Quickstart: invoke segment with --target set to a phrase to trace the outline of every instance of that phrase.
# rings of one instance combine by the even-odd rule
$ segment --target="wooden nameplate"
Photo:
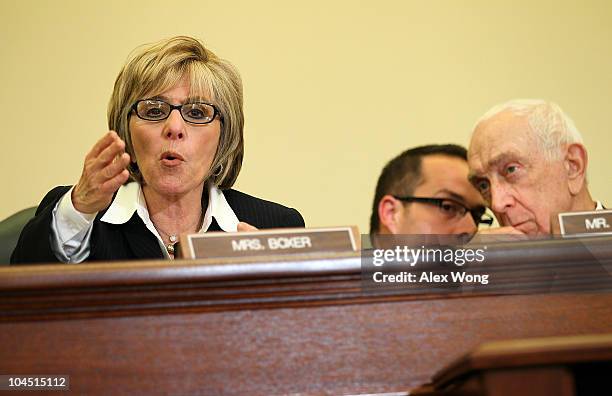
[[[345,227],[313,228],[293,228],[271,229],[249,232],[235,232],[231,233],[219,232],[188,234],[181,235],[180,240],[181,247],[180,252],[180,257],[189,259],[212,258],[226,258],[250,256],[263,256],[323,252],[340,252],[357,251],[361,249],[359,232],[357,226],[347,226]]]
[[[577,212],[559,213],[557,218],[553,222],[553,234],[559,234],[564,238],[571,238],[595,236],[612,235],[612,210],[597,210],[595,211],[587,211]]]

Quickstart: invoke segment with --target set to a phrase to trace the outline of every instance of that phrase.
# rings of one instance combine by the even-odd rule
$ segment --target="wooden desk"
[[[429,380],[440,368],[486,341],[535,337],[581,335],[612,332],[612,285],[605,274],[612,259],[611,240],[596,239],[577,253],[565,242],[511,244],[490,252],[487,268],[505,281],[493,292],[484,289],[471,292],[457,290],[444,294],[424,291],[396,290],[362,291],[360,256],[339,254],[254,262],[251,258],[232,262],[208,261],[140,262],[0,268],[0,374],[69,374],[71,390],[78,394],[168,394],[237,395],[405,393]],[[544,274],[552,267],[561,287],[548,283],[534,286],[533,276]],[[504,285],[526,290],[528,294],[516,294]],[[528,275],[512,268],[527,264]]]
[[[555,337],[489,342],[482,345],[472,352],[454,362],[434,376],[432,383],[410,393],[416,396],[460,396],[464,395],[507,396],[515,395],[530,396],[550,395],[567,396],[594,395],[609,393],[611,387],[609,382],[612,371],[612,334],[602,335]]]

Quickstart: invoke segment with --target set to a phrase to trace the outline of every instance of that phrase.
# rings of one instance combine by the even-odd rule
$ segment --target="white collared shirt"
[[[71,198],[72,187],[60,200],[54,209],[52,223],[51,248],[58,259],[67,263],[78,263],[83,261],[90,255],[90,239],[93,222],[97,214],[82,214],[74,208]],[[140,183],[132,182],[120,187],[115,198],[100,221],[112,224],[126,224],[132,216],[136,212],[147,228],[157,239],[165,257],[169,258],[164,242],[150,219],[144,195]],[[221,229],[227,232],[233,232],[237,231],[238,218],[227,202],[222,192],[213,185],[209,185],[209,198],[207,207],[200,232],[206,232],[210,226],[214,217]]]
[[[595,210],[604,210],[603,203],[602,205],[601,201],[596,201],[596,206]]]

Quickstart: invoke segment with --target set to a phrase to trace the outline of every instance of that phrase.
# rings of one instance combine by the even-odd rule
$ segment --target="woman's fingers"
[[[117,138],[119,138],[116,132],[110,131],[104,135],[101,139],[97,141],[88,154],[87,153],[86,159],[91,158],[93,159],[98,157],[103,150],[113,142]]]
[[[106,181],[106,180],[114,178],[117,174],[126,169],[130,161],[130,157],[128,153],[123,153],[118,156],[116,156],[114,160],[103,168],[100,173],[102,177],[102,182]]]
[[[103,149],[92,163],[92,167],[94,171],[105,167],[109,164],[113,162],[116,157],[124,153],[125,147],[125,143],[117,136]]]
[[[83,213],[94,213],[104,209],[109,205],[114,194],[129,177],[129,173],[126,169],[130,161],[130,156],[124,152],[125,144],[115,132],[111,131],[103,136],[94,146],[86,156],[82,174],[72,193],[73,207]]]
[[[125,168],[120,173],[116,175],[112,178],[104,182],[101,186],[100,190],[110,195],[111,199],[116,190],[117,191],[129,178],[129,173]]]
[[[245,222],[239,222],[237,226],[237,231],[239,232],[256,231],[259,230],[255,227]]]

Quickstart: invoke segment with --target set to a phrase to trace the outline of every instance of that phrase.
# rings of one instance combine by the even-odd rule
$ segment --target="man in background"
[[[492,219],[483,218],[485,211],[485,202],[478,192],[468,181],[468,169],[466,148],[453,144],[421,146],[405,151],[390,161],[384,168],[377,182],[370,223],[370,235],[433,234],[445,235],[449,234],[471,236],[476,232],[479,224],[483,222],[490,224]]]
[[[551,233],[551,217],[561,212],[584,211],[603,209],[602,203],[593,201],[588,190],[586,176],[588,156],[580,134],[572,121],[556,104],[539,100],[513,100],[493,107],[476,122],[469,149],[470,181],[486,200],[502,227],[485,231],[484,233],[538,235],[547,235]]]

